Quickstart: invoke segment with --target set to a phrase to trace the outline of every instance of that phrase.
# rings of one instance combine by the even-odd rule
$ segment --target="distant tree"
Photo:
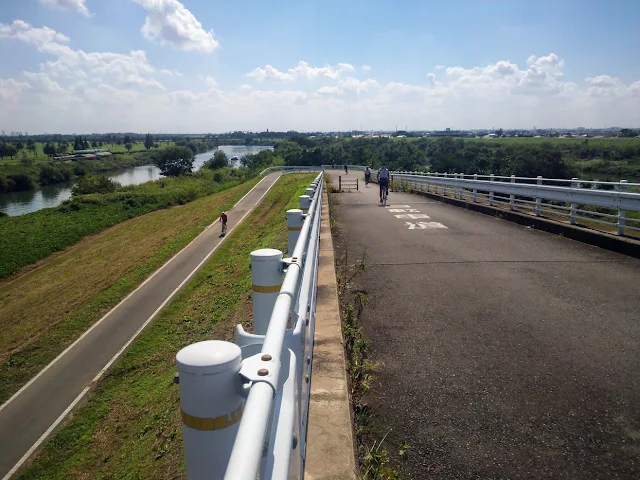
[[[73,146],[74,151],[81,150],[82,148],[82,141],[80,137],[81,136],[76,136],[74,140],[74,148]]]
[[[132,144],[130,142],[127,142],[127,144],[126,142],[124,146],[129,154],[132,148]]]
[[[15,147],[16,147],[18,151],[21,151],[24,147],[24,143],[23,145],[22,141],[18,141],[15,143]]]
[[[503,129],[501,128],[497,130],[496,133],[499,137],[502,137],[503,135]]]
[[[124,142],[122,140],[118,138],[116,141],[117,146],[118,145],[120,145]]]
[[[82,142],[82,148],[84,149],[88,149],[89,147],[89,143],[86,138],[85,136]]]
[[[124,136],[123,144],[124,143],[132,143],[132,141],[129,135],[128,134]]]
[[[59,142],[58,145],[58,153],[60,154],[64,154],[67,152],[68,146],[67,142]]]
[[[156,158],[155,163],[161,171],[162,174],[166,176],[177,176],[191,172],[192,170],[195,157],[191,149],[181,146],[174,146],[161,150]]]
[[[95,149],[99,147],[98,146],[96,142],[94,141],[92,142],[91,143],[91,148]]]
[[[43,149],[43,153],[48,156],[52,157],[57,153],[55,145],[51,143],[48,142],[44,145]]]
[[[72,196],[98,193],[107,193],[114,192],[120,185],[120,184],[102,175],[84,175],[72,189]]]
[[[217,150],[212,158],[206,161],[203,166],[210,169],[217,169],[227,167],[230,165],[229,160],[225,152],[221,150]]]
[[[619,136],[622,137],[631,138],[639,135],[640,134],[638,131],[626,128],[624,128],[619,132]]]
[[[148,133],[145,138],[144,143],[145,148],[148,150],[150,150],[154,145],[153,139],[151,135]]]
[[[27,149],[31,151],[35,154],[36,150],[36,142],[32,139],[28,139],[27,142]]]

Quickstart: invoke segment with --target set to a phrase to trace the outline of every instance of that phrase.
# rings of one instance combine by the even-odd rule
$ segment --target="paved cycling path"
[[[164,306],[173,297],[201,266],[223,240],[219,237],[221,224],[215,223],[175,256],[120,304],[86,333],[15,396],[0,407],[0,478],[4,477],[49,431],[56,422],[62,420],[68,409],[79,401],[94,381],[128,343]],[[228,229],[229,233],[256,206],[279,177],[280,173],[272,173],[263,179],[229,211]]]
[[[359,259],[365,247],[367,269],[357,280],[358,288],[367,291],[369,303],[361,317],[365,333],[373,342],[373,359],[379,366],[373,386],[366,399],[383,428],[378,440],[391,429],[384,443],[391,452],[403,441],[411,445],[406,461],[399,460],[402,476],[409,479],[508,478],[532,479],[547,478],[640,478],[640,261],[635,259],[415,195],[390,192],[388,208],[377,205],[377,185],[372,184],[356,192],[339,194],[338,225],[345,238],[351,263]],[[362,172],[350,172],[348,176],[362,176]]]

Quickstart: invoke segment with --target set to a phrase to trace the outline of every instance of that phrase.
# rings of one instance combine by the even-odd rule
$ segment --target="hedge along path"
[[[178,386],[174,384],[176,353],[187,344],[208,339],[233,340],[234,327],[238,323],[248,326],[251,320],[251,289],[250,252],[261,247],[286,249],[287,236],[285,210],[298,206],[298,199],[316,175],[289,175],[281,177],[259,205],[242,224],[237,227],[206,264],[112,367],[89,395],[87,401],[55,435],[39,456],[17,478],[28,479],[123,478],[175,479],[185,477]]]
[[[193,201],[185,205],[153,212],[119,224],[94,236],[86,238],[65,252],[46,261],[38,268],[0,286],[0,404],[6,400],[137,286],[213,222],[223,210],[229,209],[257,183],[256,179],[219,193]]]

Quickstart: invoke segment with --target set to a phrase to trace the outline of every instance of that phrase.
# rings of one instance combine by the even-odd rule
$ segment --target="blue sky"
[[[640,1],[404,1],[341,1],[81,0],[4,0],[0,19],[0,128],[9,131],[212,131],[277,129],[324,130],[356,128],[387,129],[399,124],[418,129],[443,128],[521,127],[640,126],[640,28]]]

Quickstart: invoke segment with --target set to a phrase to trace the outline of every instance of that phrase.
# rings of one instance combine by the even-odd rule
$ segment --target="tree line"
[[[599,159],[605,162],[627,162],[636,175],[640,175],[640,141],[617,145],[612,142],[607,144],[591,143],[586,139],[579,143],[544,142],[539,144],[528,143],[482,142],[467,139],[446,137],[405,140],[386,138],[368,139],[364,138],[346,139],[323,138],[315,139],[296,135],[275,145],[275,152],[284,159],[285,165],[341,165],[345,164],[368,165],[376,169],[385,163],[391,170],[425,171],[449,173],[512,175],[532,177],[540,175],[547,178],[569,178],[576,173],[575,161]]]

